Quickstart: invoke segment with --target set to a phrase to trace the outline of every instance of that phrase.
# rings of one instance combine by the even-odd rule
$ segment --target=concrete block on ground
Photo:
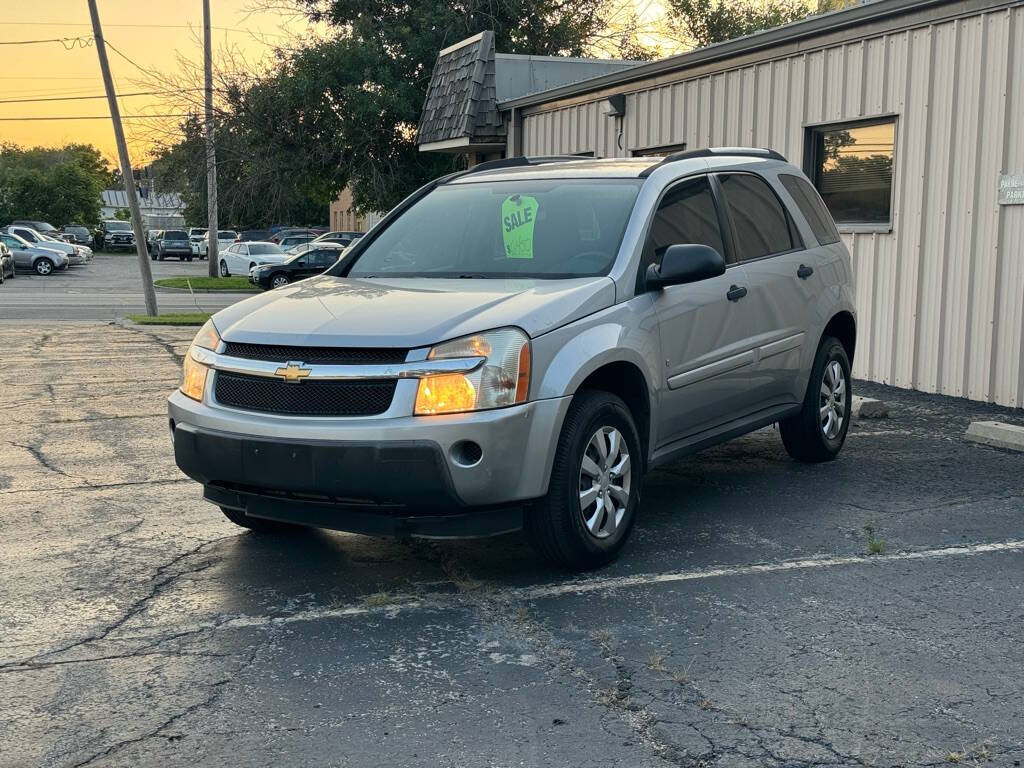
[[[975,421],[970,424],[966,433],[966,439],[969,441],[1006,449],[1024,452],[1024,426],[995,421]]]
[[[886,404],[876,399],[858,396],[854,395],[852,405],[852,416],[856,419],[881,419],[889,417],[889,410]]]

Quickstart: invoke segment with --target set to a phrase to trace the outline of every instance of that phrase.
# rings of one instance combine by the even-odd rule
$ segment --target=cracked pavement
[[[1024,758],[1024,531],[1024,456],[963,441],[970,419],[1023,420],[1020,412],[863,384],[857,390],[891,403],[892,419],[856,422],[839,461],[815,467],[792,463],[769,428],[649,475],[639,524],[620,561],[597,573],[571,577],[540,564],[519,535],[464,542],[397,541],[318,531],[277,539],[245,532],[229,523],[174,466],[163,400],[179,379],[179,362],[195,329],[133,329],[97,323],[66,324],[45,334],[28,324],[0,324],[5,374],[0,446],[0,766],[513,766],[823,766],[1018,765]],[[883,543],[881,555],[869,556],[867,525]]]

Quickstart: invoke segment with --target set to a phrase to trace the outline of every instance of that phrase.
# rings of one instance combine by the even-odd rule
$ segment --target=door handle
[[[812,275],[814,271],[813,267],[801,264],[797,271],[797,276],[801,279],[807,279]]]
[[[735,302],[746,296],[748,292],[746,286],[740,286],[732,285],[727,293],[728,300]]]

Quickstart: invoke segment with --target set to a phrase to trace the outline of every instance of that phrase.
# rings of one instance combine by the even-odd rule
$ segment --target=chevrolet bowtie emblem
[[[287,383],[292,383],[296,384],[300,383],[303,378],[308,377],[311,373],[311,369],[303,367],[303,363],[298,361],[289,361],[286,365],[275,370],[275,375],[284,378]]]

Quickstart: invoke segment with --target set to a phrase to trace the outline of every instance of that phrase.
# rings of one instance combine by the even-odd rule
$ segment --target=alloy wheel
[[[837,438],[842,428],[847,412],[847,389],[845,373],[839,361],[831,360],[826,364],[820,388],[819,408],[821,428],[825,437],[831,440]]]
[[[622,434],[614,427],[602,426],[591,436],[583,455],[579,476],[579,509],[585,527],[592,536],[602,539],[613,535],[623,520],[629,503],[631,483],[631,464],[627,444]]]
[[[273,279],[271,284],[273,288],[278,288],[287,285],[289,282],[288,278],[283,275],[276,275]]]

